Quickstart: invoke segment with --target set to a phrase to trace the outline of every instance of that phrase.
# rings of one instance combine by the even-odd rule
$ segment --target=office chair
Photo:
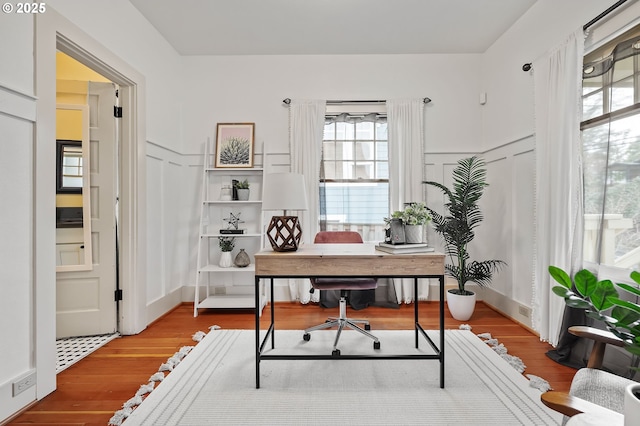
[[[337,334],[334,342],[332,355],[336,356],[340,356],[340,351],[337,347],[342,330],[347,327],[357,331],[370,338],[374,341],[373,345],[374,349],[380,349],[380,340],[366,330],[370,330],[370,326],[369,322],[365,320],[351,319],[346,317],[347,298],[350,291],[375,289],[377,286],[377,279],[371,278],[319,278],[315,279],[311,279],[312,291],[317,290],[340,290],[339,313],[339,317],[330,317],[322,324],[308,328],[304,332],[303,339],[308,342],[311,337],[309,332],[338,326]],[[364,243],[359,233],[351,231],[321,231],[315,235],[314,243]],[[361,328],[358,324],[363,324],[365,328]]]

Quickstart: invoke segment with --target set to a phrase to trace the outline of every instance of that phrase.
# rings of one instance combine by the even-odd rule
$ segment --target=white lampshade
[[[262,210],[278,210],[282,211],[293,210],[307,210],[307,202],[304,177],[302,174],[294,173],[272,173],[265,176],[263,189],[262,204]]]

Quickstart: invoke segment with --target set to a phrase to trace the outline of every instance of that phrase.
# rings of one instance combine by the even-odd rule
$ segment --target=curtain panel
[[[320,164],[326,105],[326,100],[300,100],[292,99],[289,108],[289,139],[291,158],[291,171],[304,175],[308,206],[306,211],[300,213],[300,217],[302,229],[302,243],[311,243],[319,229],[319,190]],[[289,280],[289,287],[292,300],[298,300],[303,304],[319,301],[319,292],[310,293],[311,284],[308,279]]]
[[[424,163],[424,99],[397,99],[386,101],[389,148],[389,177],[390,211],[403,210],[406,203],[424,201],[423,167]],[[413,293],[413,279],[393,279],[393,286],[397,303],[412,303],[416,297]],[[419,282],[417,300],[427,300],[429,292],[429,279],[421,279]]]
[[[548,341],[555,347],[558,343],[565,301],[551,292],[553,281],[548,272],[548,266],[553,265],[568,271],[573,275],[582,266],[583,212],[581,146],[580,131],[581,109],[581,80],[584,45],[583,31],[580,27],[559,46],[533,62],[536,156],[535,201],[535,242],[532,317],[533,328],[540,334],[541,340]]]

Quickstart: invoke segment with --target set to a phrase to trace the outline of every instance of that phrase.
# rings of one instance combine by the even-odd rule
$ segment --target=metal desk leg
[[[444,275],[439,276],[439,290],[440,304],[439,309],[440,331],[440,388],[444,388],[445,378],[445,331],[444,308],[445,301],[444,288]]]
[[[271,339],[272,349],[276,348],[275,347],[275,329],[274,325],[275,315],[275,307],[272,299],[270,313],[270,317],[271,321],[270,328],[272,330],[271,335]],[[274,280],[272,277],[270,280],[270,291],[273,298],[274,286]]]
[[[415,344],[415,348],[419,348],[419,339],[418,335],[419,323],[419,309],[418,304],[419,306],[418,299],[418,278],[414,278],[414,322]]]
[[[260,279],[256,277],[255,280],[255,327],[256,361],[256,389],[260,388],[260,328],[260,312],[259,308],[260,304],[259,283]]]

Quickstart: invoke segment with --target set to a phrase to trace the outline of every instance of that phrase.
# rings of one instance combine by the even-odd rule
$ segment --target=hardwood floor
[[[193,305],[184,303],[152,324],[139,334],[116,339],[57,375],[57,390],[32,406],[11,421],[8,425],[106,425],[114,413],[157,371],[159,366],[183,346],[196,345],[191,336],[198,331],[209,332],[208,327],[214,325],[227,329],[254,329],[254,314],[250,311],[200,310],[199,317],[193,318]],[[468,323],[476,334],[488,332],[506,346],[510,354],[520,357],[527,367],[524,374],[532,374],[546,379],[555,390],[567,390],[575,371],[551,361],[544,353],[551,348],[531,332],[479,301],[474,314]],[[326,309],[312,305],[283,302],[276,303],[277,325],[281,329],[301,329],[322,322],[328,316],[337,314],[337,309]],[[372,323],[372,329],[412,329],[413,305],[402,305],[398,309],[372,307],[356,312],[349,310],[350,316],[369,319]],[[434,302],[420,302],[420,322],[426,330],[438,328],[437,316],[438,304]],[[445,322],[447,329],[458,328],[461,323],[451,318],[447,311]],[[269,306],[263,311],[268,315]]]

